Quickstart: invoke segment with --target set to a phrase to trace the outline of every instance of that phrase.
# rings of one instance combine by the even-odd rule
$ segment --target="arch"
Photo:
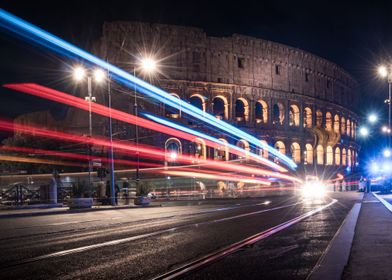
[[[334,158],[333,150],[331,146],[327,146],[326,153],[326,165],[333,165],[333,156]]]
[[[294,126],[298,127],[300,123],[300,112],[298,106],[294,104],[291,104],[289,110],[289,126]]]
[[[217,96],[213,98],[213,99],[212,107],[213,115],[219,119],[228,119],[228,102],[226,97],[222,96]]]
[[[311,108],[307,107],[305,108],[304,109],[304,119],[303,123],[304,127],[309,128],[311,128],[313,124],[312,123],[312,112]]]
[[[171,118],[179,118],[181,115],[181,111],[168,105],[165,105],[165,116]],[[180,99],[180,96],[178,94],[174,93],[170,93],[170,95],[171,95],[179,99]]]
[[[317,163],[319,165],[323,165],[324,163],[324,149],[322,145],[318,145],[316,149]]]
[[[221,138],[217,139],[223,142],[223,144],[219,146],[220,147],[214,149],[214,160],[218,160],[227,161],[229,160],[229,154],[228,141],[225,139]]]
[[[332,131],[332,114],[329,112],[328,111],[325,115],[325,127],[327,131]]]
[[[341,162],[341,151],[339,147],[336,147],[335,150],[335,165],[336,165],[340,166]]]
[[[345,166],[346,166],[347,162],[345,161],[347,161],[346,150],[344,147],[342,150],[342,165]]]
[[[321,111],[321,110],[318,109],[316,112],[316,126],[317,128],[321,128],[322,124],[322,115],[323,115]]]
[[[241,139],[237,142],[236,146],[241,148],[245,150],[245,154],[245,158],[249,158],[248,157],[250,149],[250,145],[249,144],[246,140],[242,139]],[[237,157],[241,159],[244,158],[243,156],[242,156]]]
[[[272,115],[273,124],[278,125],[283,125],[284,119],[284,107],[282,103],[279,102],[273,105],[273,117]]]
[[[351,134],[351,123],[350,119],[347,119],[346,126],[346,132],[347,136],[349,136],[350,138]]]
[[[291,145],[290,150],[291,148],[291,154],[292,158],[295,163],[300,163],[301,161],[301,150],[300,146],[297,142],[293,142]]]
[[[277,141],[274,146],[276,150],[277,149],[280,153],[285,154],[286,154],[286,150],[285,145],[282,141]]]
[[[352,121],[351,134],[351,138],[355,139],[355,135],[356,125],[354,121]]]
[[[206,159],[206,145],[204,140],[200,138],[195,138],[192,142],[190,154],[193,155],[194,155],[195,158],[200,159]]]
[[[265,150],[260,148],[260,156],[265,157],[263,158],[268,158],[269,154],[268,155],[268,150]],[[265,144],[268,145],[267,141],[265,140],[260,140],[260,142]]]
[[[341,120],[341,135],[345,135],[346,133],[346,120],[342,115]]]
[[[236,100],[235,107],[235,113],[236,121],[248,121],[249,115],[249,105],[247,100],[243,98],[239,98]]]
[[[313,164],[313,149],[312,145],[308,143],[308,144],[305,145],[305,159],[304,164]]]
[[[174,162],[176,161],[179,154],[182,154],[182,145],[179,139],[175,138],[170,138],[166,140],[165,145],[165,156],[166,162]]]
[[[335,133],[340,133],[340,119],[338,114],[335,114],[334,119],[334,123],[333,128]]]
[[[267,103],[263,100],[262,101],[261,99],[257,101],[255,105],[255,117],[256,123],[268,123],[268,107]]]
[[[189,99],[189,103],[194,106],[205,112],[206,110],[205,97],[200,94],[192,94]]]
[[[352,153],[351,149],[347,149],[347,164],[350,168],[352,165]]]

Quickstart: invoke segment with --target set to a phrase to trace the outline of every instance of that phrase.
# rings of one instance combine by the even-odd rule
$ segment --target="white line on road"
[[[65,250],[36,257],[23,260],[6,266],[1,268],[7,268],[38,261],[79,253],[99,248],[106,247],[114,245],[118,245],[124,243],[149,237],[160,235],[164,233],[171,233],[178,230],[192,227],[222,222],[235,219],[242,218],[248,216],[255,215],[263,213],[282,209],[294,206],[302,203],[303,202],[298,202],[292,204],[271,208],[233,216],[215,220],[197,223],[161,230],[150,233],[138,235],[134,236],[100,243],[92,245],[84,246],[72,249]]]

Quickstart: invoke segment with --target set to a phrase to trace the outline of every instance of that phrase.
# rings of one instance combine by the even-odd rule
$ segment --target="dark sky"
[[[381,112],[386,109],[383,100],[387,95],[387,82],[377,79],[375,69],[383,61],[388,61],[392,52],[392,1],[255,1],[251,2],[241,1],[208,1],[118,1],[114,0],[108,1],[21,1],[13,0],[0,4],[2,8],[84,48],[88,47],[93,39],[99,38],[103,22],[115,20],[136,20],[201,27],[210,35],[223,36],[238,33],[275,41],[306,50],[337,63],[348,71],[360,82],[362,103],[357,113],[364,115],[369,111],[377,110]],[[55,78],[61,70],[61,60],[54,56],[11,37],[4,32],[0,32],[0,79],[2,83],[15,80],[26,79],[33,81],[44,78],[53,85],[62,82]],[[10,106],[4,106],[5,102],[9,104],[25,104],[19,109],[14,109],[13,113],[36,107],[33,102],[22,102],[27,98],[13,93],[12,100],[0,96],[0,114],[9,114]]]

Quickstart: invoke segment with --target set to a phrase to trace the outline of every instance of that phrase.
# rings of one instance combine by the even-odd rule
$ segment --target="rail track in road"
[[[167,233],[171,233],[182,230],[187,229],[194,227],[199,227],[207,225],[219,223],[251,216],[287,208],[296,206],[303,203],[303,200],[298,202],[289,204],[245,213],[235,215],[216,219],[193,223],[186,224],[159,230],[148,233],[140,234],[132,236],[98,243],[85,246],[81,246],[66,250],[62,250],[55,252],[34,257],[24,259],[16,261],[10,263],[6,263],[0,266],[1,270],[14,268],[23,265],[41,261],[46,260],[57,258],[65,256],[84,252],[105,247],[122,244],[133,241],[147,238],[160,235]],[[252,205],[245,205],[250,206],[261,205],[260,203]]]
[[[295,218],[289,220],[278,225],[256,234],[248,237],[238,242],[232,244],[224,248],[218,250],[212,253],[206,255],[194,261],[185,264],[177,268],[153,278],[155,280],[163,280],[176,279],[181,277],[191,272],[206,266],[215,262],[218,260],[236,252],[242,248],[253,244],[285,229],[315,214],[321,211],[337,202],[334,198],[330,203],[305,213]]]

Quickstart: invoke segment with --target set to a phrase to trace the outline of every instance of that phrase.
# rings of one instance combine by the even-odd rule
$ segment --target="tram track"
[[[242,218],[255,215],[287,208],[295,206],[303,203],[303,201],[280,206],[239,214],[232,216],[199,222],[181,225],[180,226],[172,227],[155,231],[112,240],[89,245],[76,247],[71,249],[61,250],[51,253],[45,254],[38,256],[12,262],[5,263],[0,266],[0,270],[6,270],[15,268],[22,265],[48,260],[71,255],[85,252],[105,247],[118,245],[126,243],[137,240],[140,240],[160,235],[167,233],[172,233],[191,228],[195,227],[199,227],[203,226]]]

